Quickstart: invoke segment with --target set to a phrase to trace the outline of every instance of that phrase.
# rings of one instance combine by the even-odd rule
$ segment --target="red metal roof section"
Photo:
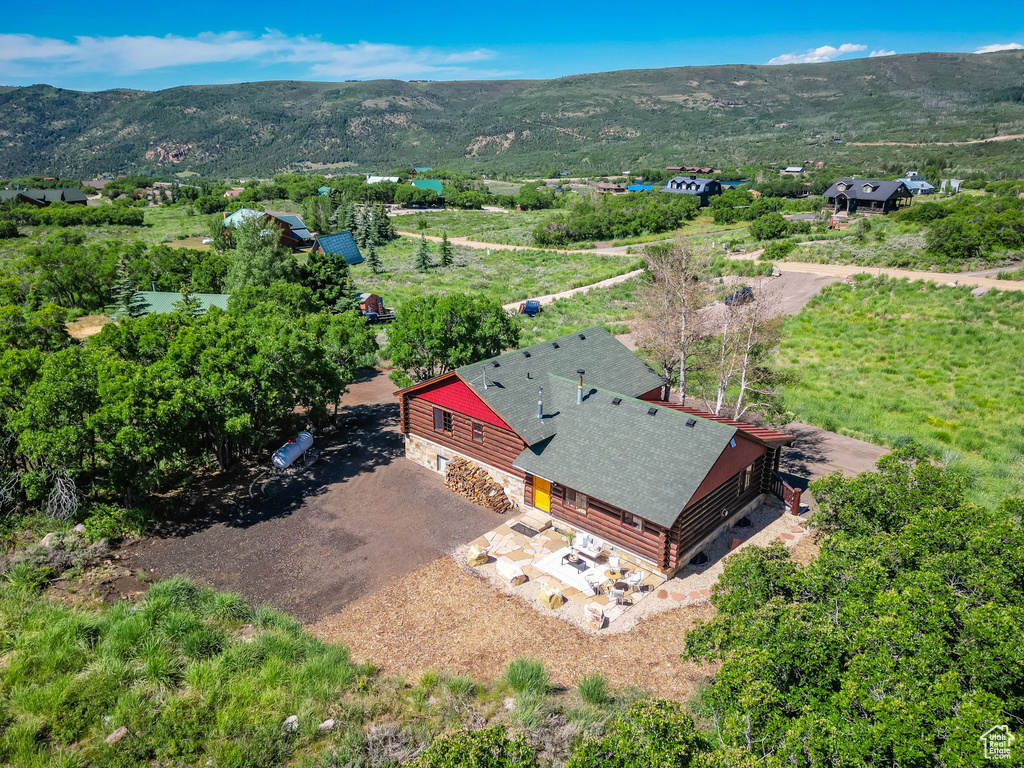
[[[691,415],[729,425],[766,444],[774,447],[780,445],[791,445],[797,438],[765,427],[761,427],[712,414],[704,410],[665,401],[657,401],[658,405],[674,409]]]
[[[456,376],[450,376],[437,381],[424,388],[408,394],[414,397],[418,397],[440,407],[463,414],[475,420],[510,430],[510,426],[504,421],[466,384]]]

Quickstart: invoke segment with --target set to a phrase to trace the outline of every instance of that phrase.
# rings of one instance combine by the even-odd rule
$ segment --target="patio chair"
[[[600,595],[602,590],[602,580],[597,574],[588,573],[584,575],[584,579],[588,585],[593,591],[595,595]]]
[[[631,590],[642,592],[644,589],[643,580],[648,574],[638,569],[624,576],[623,582],[629,586]]]
[[[626,600],[625,590],[614,588],[609,590],[608,595],[610,601],[617,605],[622,605]]]
[[[614,554],[609,556],[608,561],[608,566],[610,570],[617,571],[621,571],[621,560],[619,555]]]

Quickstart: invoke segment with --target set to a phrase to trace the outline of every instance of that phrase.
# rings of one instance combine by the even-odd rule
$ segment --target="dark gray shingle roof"
[[[574,489],[660,525],[670,528],[724,451],[737,450],[732,444],[736,429],[728,425],[690,415],[585,384],[583,404],[576,405],[576,381],[551,374],[545,378],[545,414],[551,411],[558,433],[524,450],[514,463],[519,469]]]
[[[901,180],[889,181],[879,180],[846,178],[837,180],[823,195],[827,198],[833,198],[840,194],[845,194],[848,198],[856,200],[881,201],[887,200],[899,192],[901,188],[905,188]],[[841,184],[847,185],[845,190],[838,189]],[[865,186],[870,186],[872,191],[865,191]]]
[[[536,419],[538,386],[545,385],[547,374],[554,374],[575,380],[577,369],[585,369],[584,386],[602,388],[632,397],[649,392],[662,384],[662,379],[603,327],[593,327],[458,369],[458,374],[530,444],[554,435],[556,418]],[[488,386],[484,388],[483,381],[485,370]]]

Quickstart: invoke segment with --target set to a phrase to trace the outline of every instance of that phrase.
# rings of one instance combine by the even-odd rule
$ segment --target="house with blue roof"
[[[907,172],[906,177],[899,179],[910,191],[913,196],[934,194],[937,189],[915,171]]]
[[[338,233],[317,236],[310,251],[315,254],[320,253],[341,255],[349,266],[362,263],[364,259],[357,245],[351,232],[346,230]]]
[[[653,191],[653,185],[641,184],[632,184],[627,186],[627,192],[638,192]]]

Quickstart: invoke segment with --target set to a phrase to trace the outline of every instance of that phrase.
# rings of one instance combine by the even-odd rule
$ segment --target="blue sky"
[[[179,85],[282,79],[336,80],[384,78],[421,79],[542,78],[618,69],[696,65],[790,63],[929,51],[976,51],[1007,47],[1024,49],[1024,8],[1020,0],[934,0],[926,3],[879,1],[869,15],[843,11],[833,3],[796,0],[776,5],[746,0],[727,2],[642,4],[593,0],[587,3],[487,2],[408,3],[393,2],[300,4],[252,2],[213,6],[192,0],[170,3],[113,3],[105,6],[57,1],[36,4],[16,3],[5,14],[0,30],[0,85],[48,84],[86,90],[120,87],[156,89]]]

